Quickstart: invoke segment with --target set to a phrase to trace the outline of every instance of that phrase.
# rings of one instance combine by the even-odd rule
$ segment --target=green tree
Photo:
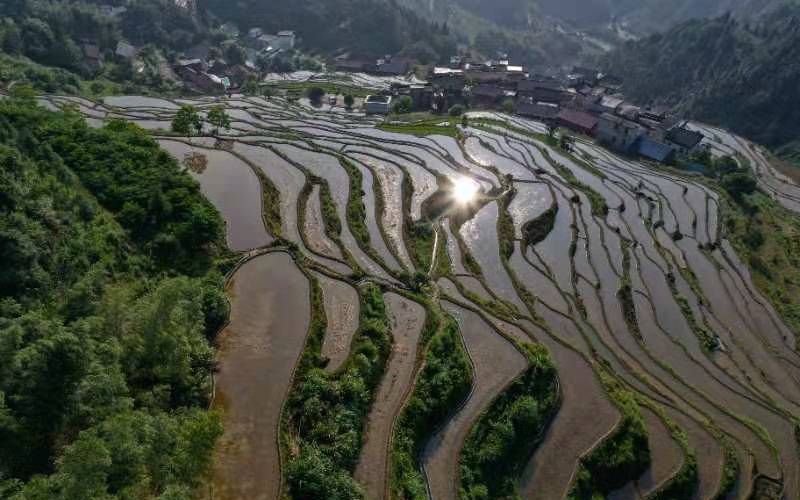
[[[355,101],[355,100],[353,96],[354,95],[348,94],[344,96],[344,103],[347,109],[352,109],[353,106]]]
[[[742,201],[745,195],[752,194],[757,188],[757,182],[753,175],[748,172],[733,172],[722,177],[721,182],[722,187],[737,201]]]
[[[406,114],[411,112],[413,106],[413,102],[410,96],[402,96],[393,103],[392,108],[393,112],[397,114]]]
[[[199,134],[202,130],[202,122],[199,114],[196,108],[190,105],[183,105],[178,111],[172,121],[171,127],[173,132],[189,137],[191,139],[193,132]]]
[[[568,152],[572,151],[575,140],[575,138],[566,134],[561,134],[559,141],[559,147],[563,150]]]
[[[459,116],[460,116],[464,113],[465,109],[463,105],[457,104],[449,108],[448,113],[449,115],[454,117]]]
[[[506,99],[502,104],[502,110],[506,113],[511,114],[515,111],[515,106],[513,100],[510,99]]]
[[[316,86],[310,88],[306,91],[306,95],[311,102],[315,103],[319,103],[322,99],[325,94],[325,92],[323,88]]]
[[[207,115],[207,120],[214,128],[214,135],[218,135],[220,129],[230,130],[231,120],[223,105],[217,105],[210,109]]]

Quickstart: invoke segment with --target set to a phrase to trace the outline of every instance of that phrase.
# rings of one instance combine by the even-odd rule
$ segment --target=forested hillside
[[[394,0],[270,0],[241,0],[234,2],[227,0],[203,0],[199,8],[206,9],[222,20],[233,21],[242,29],[260,27],[269,32],[291,29],[296,31],[304,47],[327,54],[338,50],[349,51],[358,55],[382,56],[403,51],[410,55],[431,60],[447,59],[455,50],[455,43],[447,30],[410,10],[404,8]]]
[[[223,224],[216,210],[202,197],[198,185],[138,126],[114,121],[102,129],[90,129],[76,113],[53,113],[36,106],[31,97],[0,100],[0,298],[0,460],[0,498],[76,500],[130,498],[189,499],[209,461],[221,424],[217,415],[207,411],[213,355],[209,341],[228,316],[221,275],[214,270],[213,261],[224,254]]]
[[[673,106],[682,114],[729,128],[757,142],[774,147],[794,141],[800,136],[800,95],[797,84],[800,79],[800,7],[785,7],[765,17],[761,22],[749,24],[729,16],[708,20],[697,20],[684,23],[662,34],[652,36],[635,43],[629,43],[608,55],[602,62],[603,69],[624,76],[624,90],[627,96],[641,103],[661,103]]]

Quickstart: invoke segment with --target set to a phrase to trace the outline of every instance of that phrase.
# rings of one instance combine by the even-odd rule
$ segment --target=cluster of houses
[[[82,64],[83,68],[87,73],[94,74],[100,71],[103,67],[106,61],[104,52],[94,40],[86,39],[81,41],[80,47],[82,52],[83,58]],[[143,62],[136,60],[140,50],[125,41],[119,41],[115,48],[114,57],[128,62],[134,65],[135,71],[139,71],[143,66]]]
[[[380,76],[402,76],[409,73],[416,61],[412,58],[401,56],[397,56],[387,55],[381,58],[376,59],[360,58],[351,58],[345,54],[334,59],[333,66],[336,71],[365,73]]]
[[[185,52],[185,57],[178,60],[174,66],[175,72],[188,87],[203,93],[223,93],[241,87],[247,78],[257,72],[256,60],[273,58],[280,53],[294,49],[297,37],[293,31],[281,31],[274,35],[265,33],[261,28],[251,28],[240,41],[238,28],[230,22],[220,26],[220,31],[229,38],[222,45],[223,50],[227,44],[237,44],[241,41],[245,55],[244,63],[229,64],[224,58],[218,57],[212,58],[211,46],[206,42],[196,45]]]
[[[480,63],[454,56],[448,66],[430,68],[426,84],[393,85],[392,96],[411,96],[414,110],[427,110],[442,112],[457,104],[468,105],[472,108],[487,109],[499,108],[555,126],[565,127],[579,134],[590,136],[610,149],[623,153],[641,156],[649,160],[671,164],[678,158],[687,157],[702,147],[703,135],[688,128],[685,123],[668,114],[666,109],[641,107],[628,102],[621,93],[622,80],[612,75],[605,75],[595,69],[576,67],[562,78],[529,74],[522,66],[512,64],[502,55],[496,60]]]

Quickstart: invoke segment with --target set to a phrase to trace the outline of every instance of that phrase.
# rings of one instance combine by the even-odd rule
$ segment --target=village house
[[[238,27],[234,23],[230,22],[225,22],[227,23],[222,24],[219,29],[223,34],[229,38],[238,38],[240,32]]]
[[[294,49],[296,41],[296,36],[294,31],[288,30],[278,31],[274,43],[275,48],[281,50],[288,51]]]
[[[667,131],[665,139],[666,143],[676,149],[679,156],[688,156],[697,151],[700,147],[704,136],[699,132],[688,129],[684,124],[673,127]]]
[[[478,107],[491,108],[501,103],[504,98],[510,97],[505,89],[496,85],[490,84],[480,84],[471,88],[470,93],[473,106]]]
[[[613,96],[605,95],[607,96],[602,96],[599,104],[602,113],[603,112],[612,114],[616,113],[617,109],[624,103],[624,98],[617,96]]]
[[[374,62],[364,59],[340,59],[342,60],[335,60],[334,67],[336,71],[345,72],[369,72],[374,65]]]
[[[604,113],[599,116],[596,137],[601,144],[619,152],[626,152],[630,151],[633,145],[641,136],[645,135],[645,128],[636,123],[608,113]]]
[[[653,140],[647,137],[640,137],[634,145],[634,151],[643,158],[665,164],[672,164],[675,160],[675,150],[668,145]]]
[[[556,81],[527,79],[520,81],[517,85],[517,96],[522,99],[525,99],[537,102],[548,102],[561,104],[571,100],[575,97],[568,92]]]
[[[103,67],[103,58],[99,47],[93,43],[82,43],[82,51],[84,56],[83,61],[83,66],[91,73],[96,73]]]
[[[598,119],[594,116],[585,112],[571,109],[562,109],[559,113],[557,117],[559,124],[574,131],[587,135],[594,135],[598,125]]]
[[[560,108],[556,103],[533,102],[518,102],[516,109],[516,113],[521,116],[534,119],[546,123],[556,123],[560,109]]]
[[[364,101],[364,109],[367,114],[390,114],[392,100],[391,96],[381,95],[368,95]]]
[[[412,60],[404,57],[386,57],[388,58],[379,59],[373,72],[378,75],[385,76],[401,76],[405,75],[410,71]]]
[[[421,84],[392,84],[392,90],[396,96],[407,96],[411,98],[412,102],[412,109],[415,111],[429,111],[433,106],[434,94],[434,90],[431,85]]]
[[[123,41],[119,41],[116,46],[115,55],[123,59],[130,60],[136,57],[138,53],[138,49],[134,46],[128,43]]]
[[[127,11],[127,7],[121,6],[118,7],[106,4],[98,6],[100,13],[105,16],[114,18],[119,16]]]

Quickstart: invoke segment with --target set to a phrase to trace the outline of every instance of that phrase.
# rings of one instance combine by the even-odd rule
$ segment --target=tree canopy
[[[213,207],[202,197],[198,185],[141,129],[125,122],[113,122],[101,129],[90,129],[77,114],[49,112],[29,101],[12,98],[0,101],[0,313],[0,496],[16,500],[38,498],[73,500],[140,498],[189,498],[210,463],[214,442],[221,433],[220,416],[207,411],[213,351],[208,341],[227,318],[227,303],[222,290],[222,278],[211,263],[223,250],[223,222]]]

